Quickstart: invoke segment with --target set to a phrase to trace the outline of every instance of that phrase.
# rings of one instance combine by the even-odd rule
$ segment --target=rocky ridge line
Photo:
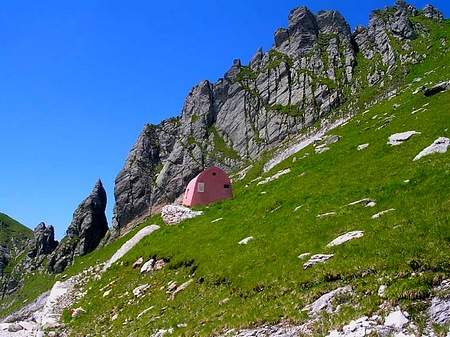
[[[291,11],[288,18],[288,28],[280,28],[275,32],[273,48],[264,53],[260,48],[246,67],[239,60],[235,60],[231,68],[215,83],[203,80],[190,91],[179,116],[163,121],[158,125],[146,125],[136,141],[115,181],[115,201],[112,228],[108,235],[108,241],[127,231],[150,215],[159,212],[163,206],[172,202],[182,194],[187,183],[207,166],[215,165],[227,171],[242,167],[245,161],[257,158],[265,151],[281,144],[287,137],[313,125],[317,121],[334,112],[364,87],[378,86],[381,95],[389,90],[391,76],[405,65],[420,62],[424,57],[408,50],[409,42],[421,36],[408,17],[420,15],[437,20],[442,20],[442,13],[428,4],[422,13],[402,0],[398,0],[392,8],[388,7],[371,13],[368,27],[357,26],[353,33],[342,15],[335,11],[321,11],[315,15],[306,7],[300,7]],[[371,64],[365,77],[355,77],[358,73],[357,52]],[[394,48],[394,43],[404,44],[403,53]],[[345,115],[355,113],[349,110],[340,112]]]

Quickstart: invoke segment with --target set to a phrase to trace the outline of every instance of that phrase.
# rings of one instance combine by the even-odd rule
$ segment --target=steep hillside
[[[239,60],[235,60],[233,66],[215,83],[204,81],[195,86],[186,98],[180,116],[164,121],[158,125],[146,125],[129,154],[123,168],[116,178],[114,215],[110,237],[114,238],[156,212],[165,204],[172,202],[181,194],[189,181],[207,166],[216,165],[227,171],[240,168],[281,143],[286,138],[306,130],[324,117],[341,113],[345,115],[353,113],[363,106],[383,97],[401,84],[411,65],[422,62],[427,56],[436,51],[428,48],[437,36],[430,36],[428,24],[437,25],[443,15],[430,5],[421,12],[400,0],[393,7],[371,12],[368,28],[358,26],[352,34],[345,19],[337,11],[322,11],[314,15],[307,7],[300,7],[292,10],[288,18],[288,28],[279,28],[274,35],[274,48],[266,52],[258,50],[248,65],[244,66]]]
[[[145,224],[158,223],[162,228],[145,238],[99,279],[88,284],[86,296],[71,307],[84,309],[72,319],[67,309],[65,316],[68,335],[149,336],[209,336],[214,335],[241,336],[292,336],[309,335],[324,336],[335,328],[334,336],[343,336],[342,327],[348,323],[366,322],[374,330],[364,330],[363,336],[411,334],[425,336],[446,335],[450,321],[450,312],[443,318],[432,314],[437,302],[449,308],[450,201],[450,153],[436,153],[414,160],[419,153],[440,137],[450,138],[450,94],[447,81],[441,88],[445,91],[426,90],[441,82],[450,80],[449,53],[446,37],[450,35],[450,22],[417,17],[412,22],[424,35],[425,39],[411,41],[412,49],[423,56],[423,60],[404,69],[406,76],[393,78],[397,88],[383,99],[369,88],[336,111],[336,118],[354,108],[354,117],[321,138],[314,138],[314,130],[309,134],[315,141],[265,172],[267,161],[303,142],[306,136],[292,137],[279,149],[252,163],[243,179],[234,183],[235,198],[202,208],[205,214],[173,226],[165,226],[159,217],[149,218]],[[166,262],[161,270],[145,273],[132,265],[141,258],[141,263],[152,259]],[[339,244],[330,243],[345,233],[353,233],[353,239]],[[389,326],[388,317],[398,314],[407,321]],[[334,294],[323,306],[311,304],[325,294]],[[309,258],[320,253],[326,262],[310,265]],[[394,146],[388,143],[394,134],[407,139]],[[369,108],[362,108],[375,100],[380,101]],[[258,328],[240,333],[240,328]],[[90,256],[92,262],[101,255]],[[278,179],[270,179],[280,172]]]
[[[50,296],[41,316],[29,312],[18,316],[55,335],[68,336],[307,336],[448,336],[450,321],[450,178],[450,122],[450,40],[450,21],[430,5],[421,12],[399,0],[394,7],[372,12],[368,28],[357,27],[352,34],[342,16],[332,11],[313,14],[305,7],[292,10],[288,28],[276,31],[274,49],[265,53],[258,51],[249,66],[242,66],[238,60],[218,83],[202,82],[191,91],[181,115],[156,126],[146,124],[117,179],[115,221],[109,235],[110,243],[84,256],[74,256],[74,262],[60,275],[37,274],[29,277],[17,298],[28,302],[56,282],[53,294],[67,294],[58,302]],[[232,170],[234,198],[197,209],[204,214],[172,226],[166,225],[159,215],[147,216],[180,194],[188,179],[210,163]],[[423,150],[439,140],[440,152],[418,157]],[[132,248],[129,240],[143,231],[151,232]],[[138,226],[116,241],[112,239]]]

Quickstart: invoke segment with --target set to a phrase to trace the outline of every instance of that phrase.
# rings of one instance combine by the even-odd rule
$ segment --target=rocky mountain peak
[[[53,253],[49,256],[48,267],[48,271],[56,273],[60,273],[72,262],[75,255],[81,256],[92,252],[98,245],[108,230],[108,225],[105,213],[107,198],[106,192],[100,179],[96,183],[93,189],[87,198],[78,206],[73,215],[73,219],[67,230],[67,235]]]
[[[444,17],[441,11],[440,11],[433,6],[429,4],[424,7],[423,12],[425,17],[432,19],[442,20]]]
[[[402,55],[397,46],[407,44],[418,36],[409,17],[422,14],[404,1],[398,0],[394,6],[371,12],[368,27],[358,26],[352,34],[348,23],[339,12],[331,10],[319,12],[315,15],[305,6],[293,9],[289,14],[287,28],[279,28],[274,34],[274,44],[271,50],[264,52],[259,48],[246,67],[237,58],[223,78],[214,83],[204,80],[192,88],[185,100],[180,116],[163,122],[158,125],[146,125],[132,148],[123,168],[116,178],[114,215],[111,238],[121,231],[125,232],[179,197],[190,180],[207,166],[215,165],[226,171],[238,169],[247,161],[257,158],[265,151],[280,144],[288,137],[306,129],[338,108],[364,88],[379,85],[379,92],[384,92],[389,85],[389,76],[405,64],[418,61],[414,55]],[[371,62],[372,66],[356,79],[358,55]],[[425,16],[440,18],[441,13],[429,5],[424,11]]]
[[[108,230],[108,226],[105,214],[107,199],[106,191],[105,190],[100,179],[96,183],[90,195],[80,204],[74,213],[72,221],[67,231],[67,236],[74,237],[78,236],[80,238],[78,255],[84,255],[94,250],[98,245],[100,241]]]
[[[54,227],[50,225],[51,226],[46,226],[44,222],[40,222],[34,230],[34,240],[32,248],[28,251],[28,256],[32,258],[42,255],[46,255],[52,253],[57,246],[59,242],[54,239]]]
[[[319,11],[316,15],[318,28],[321,33],[328,34],[335,34],[346,37],[351,35],[350,26],[344,17],[337,11],[331,10],[326,11]]]

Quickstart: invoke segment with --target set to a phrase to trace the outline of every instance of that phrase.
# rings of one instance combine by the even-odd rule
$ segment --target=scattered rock
[[[34,323],[21,321],[21,322],[17,323],[24,329],[22,330],[30,331],[34,331],[36,329],[37,325]]]
[[[137,319],[139,319],[145,314],[154,308],[154,306],[152,306],[144,310],[140,313],[137,315]]]
[[[167,329],[161,329],[156,332],[156,333],[151,336],[152,337],[162,337],[168,334],[172,334],[174,330],[172,329],[174,328],[168,328],[170,329],[165,330]]]
[[[412,131],[406,131],[408,132],[398,133],[394,134],[389,137],[387,144],[389,145],[396,146],[401,144],[412,137],[412,136],[416,134],[420,134],[420,132]]]
[[[375,202],[371,199],[369,198],[364,198],[350,203],[349,202],[348,206],[352,206],[360,204],[362,204],[366,207],[373,207],[367,205],[371,204]]]
[[[166,224],[171,225],[177,224],[184,220],[198,216],[204,213],[201,211],[194,211],[186,207],[182,206],[171,205],[167,205],[162,208],[161,216],[163,220]]]
[[[305,205],[299,205],[301,206],[297,206],[294,210],[294,212],[296,212]]]
[[[333,313],[333,299],[337,296],[345,294],[351,294],[353,289],[349,286],[344,286],[346,287],[341,287],[334,290],[328,293],[323,295],[318,299],[311,304],[307,305],[303,310],[308,311],[310,316],[316,315],[317,314],[324,310],[328,313]]]
[[[368,147],[369,145],[369,143],[364,143],[366,144],[362,144],[357,147],[357,150],[360,151]]]
[[[161,270],[165,265],[166,264],[164,260],[162,259],[160,259],[156,261],[153,268],[156,271]]]
[[[314,254],[303,266],[303,268],[306,269],[316,264],[325,262],[329,259],[335,255],[333,254]]]
[[[226,298],[224,299],[219,302],[219,306],[222,306],[229,301],[229,298]]]
[[[21,325],[17,323],[12,323],[14,324],[10,324],[8,328],[8,332],[17,332],[23,330],[23,327]]]
[[[305,253],[301,254],[297,257],[300,259],[304,259],[312,254],[310,253]]]
[[[82,313],[86,313],[86,311],[81,307],[77,307],[79,308],[75,308],[70,310],[71,316],[73,318],[77,316]]]
[[[239,331],[235,329],[231,329],[227,331],[219,337],[288,337],[307,336],[312,335],[310,328],[308,324],[304,324],[299,326],[286,326],[286,324],[281,323],[277,325],[264,325],[264,326],[252,329],[246,329]]]
[[[153,270],[154,264],[155,264],[155,260],[154,259],[150,259],[150,260],[144,263],[140,270],[141,273],[147,273]]]
[[[150,287],[150,285],[149,284],[146,284],[139,286],[134,289],[133,288],[133,293],[135,297],[141,297]]]
[[[283,175],[290,173],[291,170],[288,168],[283,170],[282,170],[278,172],[272,176],[265,179],[257,183],[257,185],[262,185],[277,179]]]
[[[152,225],[144,227],[129,240],[123,244],[119,250],[106,262],[103,268],[102,272],[105,272],[110,266],[116,262],[121,258],[143,238],[149,235],[161,227],[155,224]]]
[[[187,288],[187,286],[191,284],[194,280],[195,279],[191,279],[182,284],[178,287],[177,287],[175,291],[174,290],[172,294],[172,298],[173,300],[175,296],[180,292]]]
[[[315,148],[315,152],[319,154],[322,153],[326,152],[327,151],[331,149],[328,146],[327,148],[325,144],[321,144],[323,145],[320,145]]]
[[[424,90],[424,95],[427,97],[434,95],[438,93],[446,90],[450,88],[450,81],[446,81],[436,84],[435,86],[428,88]]]
[[[341,138],[341,136],[335,135],[330,135],[325,138],[325,143],[326,145],[330,145],[335,143],[339,141]]]
[[[338,237],[332,241],[328,244],[327,243],[327,247],[331,247],[335,246],[340,245],[350,240],[362,237],[364,235],[363,232],[364,231],[352,231]]]
[[[245,245],[250,241],[254,239],[252,236],[248,236],[250,237],[247,237],[238,242],[238,244],[243,245]]]
[[[385,295],[385,291],[387,287],[386,285],[380,285],[379,290],[378,288],[378,292],[377,292],[380,297],[384,297]]]
[[[445,153],[450,145],[450,139],[445,137],[439,137],[439,138],[435,140],[432,144],[420,152],[412,161],[416,161],[425,156],[435,153]]]
[[[435,297],[437,298],[433,298],[431,306],[429,309],[428,313],[431,320],[434,323],[442,325],[445,324],[450,324],[450,298],[443,298]]]
[[[167,287],[167,289],[166,293],[171,293],[176,290],[177,286],[177,283],[174,281],[170,281]]]
[[[398,310],[397,311],[391,312],[385,319],[384,325],[390,327],[397,329],[402,329],[404,325],[408,323],[410,321],[409,320],[402,311]]]
[[[321,219],[328,216],[334,215],[337,213],[333,212],[330,212],[326,213],[317,215],[316,219],[317,217],[317,219]]]
[[[374,219],[379,218],[380,216],[392,211],[396,210],[392,208],[384,211],[382,211],[380,212],[375,214],[370,218]]]
[[[134,269],[140,267],[142,266],[140,265],[142,265],[144,261],[143,257],[141,257],[133,263],[132,268]]]

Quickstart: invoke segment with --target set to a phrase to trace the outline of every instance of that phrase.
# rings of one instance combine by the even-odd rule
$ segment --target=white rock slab
[[[385,318],[385,320],[384,325],[390,327],[397,329],[402,329],[404,325],[408,323],[409,319],[405,316],[403,312],[399,310],[396,311],[392,312]]]
[[[368,147],[369,145],[369,143],[364,143],[366,144],[362,144],[357,147],[357,150],[360,151]]]
[[[337,213],[333,212],[330,212],[326,213],[317,215],[317,219],[321,219],[328,216],[334,215]]]
[[[252,236],[248,236],[250,237],[247,237],[238,242],[238,244],[243,245],[245,245],[250,241],[254,239]]]
[[[277,173],[270,177],[268,177],[265,179],[257,183],[257,185],[261,185],[266,184],[269,182],[274,180],[277,179],[283,175],[290,173],[291,170],[289,168],[282,170],[277,172]]]
[[[140,270],[141,273],[147,273],[153,270],[153,267],[155,263],[155,261],[154,259],[150,259],[150,260],[144,263]]]
[[[188,208],[183,206],[171,205],[167,205],[162,208],[161,217],[166,224],[170,225],[174,225],[179,223],[184,220],[198,216],[204,213],[201,211],[194,211]]]
[[[389,145],[396,146],[401,144],[412,137],[412,136],[416,134],[420,134],[420,132],[412,131],[406,131],[408,132],[398,133],[394,134],[389,137],[388,140],[387,144]]]
[[[371,203],[374,201],[369,198],[365,198],[349,203],[348,206],[352,206],[360,204],[364,204],[366,206],[370,203]]]
[[[343,244],[344,243],[353,239],[359,238],[363,236],[364,235],[363,231],[352,231],[338,237],[332,241],[328,244],[327,243],[327,247],[331,247]]]
[[[142,239],[148,235],[149,235],[160,228],[160,226],[153,224],[154,225],[147,226],[142,229],[132,238],[123,244],[119,250],[107,261],[103,268],[102,272],[106,271],[109,267],[121,258],[132,248]]]
[[[384,211],[382,211],[373,215],[371,218],[374,219],[378,218],[383,215],[387,213],[396,210],[392,208]]]
[[[323,263],[334,256],[334,254],[314,254],[305,264],[304,262],[303,268],[306,269],[314,265],[319,263]]]
[[[334,290],[328,293],[323,295],[318,299],[311,304],[306,306],[303,310],[307,310],[309,311],[309,315],[313,315],[318,313],[324,310],[328,312],[328,313],[332,313],[332,300],[338,295],[346,293],[351,293],[353,289],[349,286],[344,286],[346,287],[341,287]]]
[[[432,144],[420,152],[412,161],[416,161],[425,156],[435,153],[445,153],[450,145],[450,139],[445,137],[439,137],[439,138],[435,140]]]

